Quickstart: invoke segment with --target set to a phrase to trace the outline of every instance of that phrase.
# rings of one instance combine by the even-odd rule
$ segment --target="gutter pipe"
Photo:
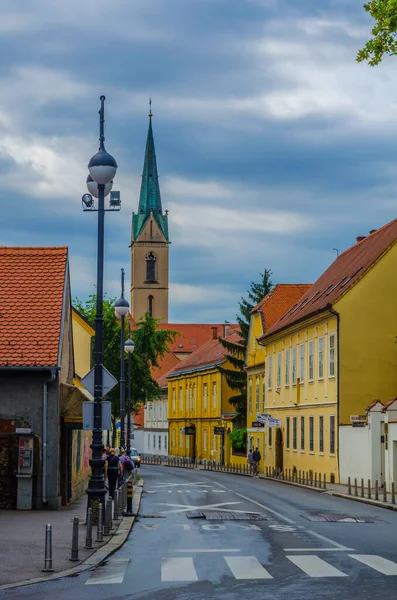
[[[42,503],[46,505],[48,501],[47,496],[47,423],[48,401],[48,384],[55,381],[56,375],[56,371],[52,370],[50,378],[44,382],[43,387],[43,400],[42,423],[42,445],[43,451],[42,474]]]
[[[340,475],[340,461],[339,438],[339,430],[340,408],[340,352],[340,313],[333,309],[331,304],[326,307],[330,313],[336,316],[337,322],[337,359],[336,363],[337,373],[337,429],[338,427],[337,436],[337,458],[338,474],[338,478]]]

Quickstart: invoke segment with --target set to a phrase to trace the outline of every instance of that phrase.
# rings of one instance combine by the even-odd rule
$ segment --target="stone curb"
[[[375,506],[389,510],[397,511],[397,505],[393,505],[384,503],[382,501],[378,501],[371,499],[358,497],[331,491],[330,490],[330,495],[341,498],[351,500],[358,502]]]
[[[37,578],[22,581],[9,584],[0,585],[0,590],[9,589],[51,581],[78,574],[96,567],[122,547],[127,540],[135,521],[136,517],[123,517],[117,529],[109,540],[82,563],[72,568],[55,573],[49,576],[44,576]],[[141,478],[136,485],[136,491],[133,497],[133,512],[138,515],[143,488],[143,481]]]
[[[327,488],[322,488],[311,486],[309,486],[295,482],[283,480],[265,476],[259,475],[259,479],[261,479],[289,485],[303,489],[316,492],[319,493],[330,493],[330,490]]]

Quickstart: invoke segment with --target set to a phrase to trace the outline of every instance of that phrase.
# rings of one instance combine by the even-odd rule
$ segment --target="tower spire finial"
[[[152,112],[151,108],[152,102],[151,96],[149,99],[149,109],[150,107],[149,115],[148,115],[150,119],[151,119],[153,115]]]

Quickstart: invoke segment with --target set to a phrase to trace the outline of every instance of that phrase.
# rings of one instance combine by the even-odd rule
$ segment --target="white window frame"
[[[329,376],[330,378],[335,377],[335,349],[336,351],[335,344],[336,338],[335,333],[330,333],[329,338]]]
[[[216,382],[213,382],[213,387],[212,385],[213,391],[213,407],[216,411],[217,407],[217,386]]]
[[[303,383],[305,379],[305,345],[301,343],[300,348],[300,383]]]
[[[258,374],[256,377],[256,386],[255,391],[256,397],[255,395],[256,401],[256,413],[259,413],[260,411],[260,379]]]
[[[280,388],[281,384],[281,352],[277,353],[277,369],[276,384],[277,388]]]
[[[314,340],[310,340],[308,346],[308,380],[312,382],[314,379]]]
[[[292,347],[292,385],[296,385],[297,373],[297,349],[296,345]]]
[[[271,354],[268,358],[268,390],[271,390],[272,388],[272,356]]]
[[[183,389],[181,386],[179,389],[179,404],[180,412],[184,411],[183,410]]]
[[[187,412],[189,409],[189,391],[187,386],[186,385],[185,392],[185,406]]]
[[[319,337],[318,340],[318,379],[321,380],[324,378],[324,337]]]
[[[324,416],[320,414],[319,419],[319,452],[320,454],[324,454],[324,446],[325,448],[324,441]]]
[[[173,412],[176,412],[176,390],[177,389],[173,388],[172,393],[172,402]]]
[[[158,407],[158,420],[161,421],[162,421],[162,407],[161,400]]]
[[[203,432],[203,450],[206,451],[207,451],[207,429],[204,429]]]
[[[208,398],[208,392],[207,385],[206,382],[203,386],[203,404],[205,412],[207,410]]]
[[[266,378],[265,373],[264,371],[262,378],[262,400],[263,412],[265,412],[266,402]]]
[[[285,385],[288,386],[289,386],[290,380],[290,348],[287,348],[285,352]]]
[[[196,407],[196,385],[194,385],[193,388],[193,408],[195,411]]]

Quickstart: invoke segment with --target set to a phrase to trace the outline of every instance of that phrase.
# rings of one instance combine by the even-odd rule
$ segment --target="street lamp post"
[[[125,316],[127,316],[129,311],[129,303],[124,297],[124,269],[121,269],[121,297],[115,302],[115,316],[121,320],[120,349],[120,422],[121,426],[120,445],[120,449],[125,447],[125,363],[124,352]]]
[[[128,380],[127,403],[127,444],[126,451],[128,456],[131,456],[131,356],[134,349],[134,343],[131,338],[130,326],[130,322],[128,322],[128,327],[129,339],[125,342],[124,346],[124,350],[128,355]]]
[[[88,505],[92,506],[98,502],[104,503],[106,492],[104,477],[103,441],[102,420],[103,374],[103,281],[104,259],[104,215],[105,211],[104,200],[106,195],[110,192],[112,183],[117,170],[117,164],[114,158],[104,149],[104,106],[105,96],[101,96],[100,121],[100,144],[98,152],[91,159],[88,165],[90,175],[87,181],[88,188],[91,193],[82,195],[83,210],[98,212],[97,265],[97,293],[95,327],[95,355],[94,378],[94,417],[92,441],[91,447],[92,455],[90,459],[91,473],[87,491],[88,499]],[[120,204],[119,199],[112,207],[112,199],[110,205],[110,210],[120,210]],[[98,198],[98,206],[96,209],[92,195]]]

